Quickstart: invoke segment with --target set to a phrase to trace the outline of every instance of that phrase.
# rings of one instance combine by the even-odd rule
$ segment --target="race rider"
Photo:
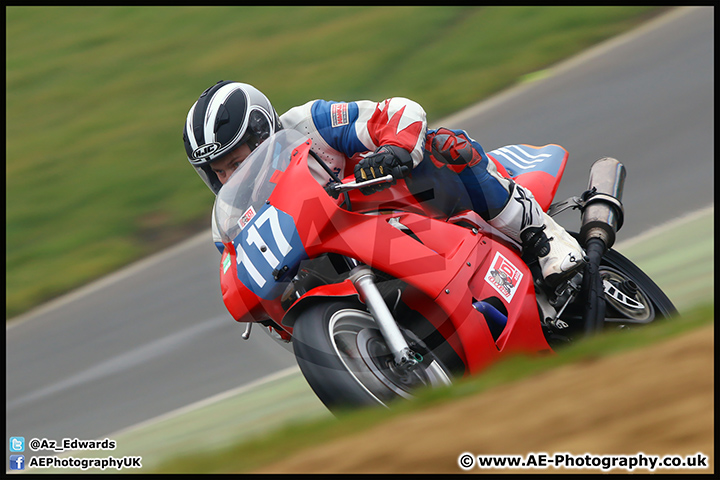
[[[578,242],[542,210],[530,191],[498,173],[494,163],[486,155],[482,147],[463,131],[443,128],[428,131],[425,110],[415,102],[404,98],[390,98],[378,103],[370,101],[340,102],[314,100],[290,109],[280,117],[264,94],[251,85],[229,81],[221,81],[204,91],[190,109],[185,124],[183,138],[188,160],[215,195],[251,151],[272,134],[282,129],[295,129],[312,140],[312,150],[341,178],[354,173],[357,183],[390,174],[397,180],[404,178],[413,194],[431,191],[434,204],[449,216],[469,207],[490,224],[538,257],[543,277],[549,285],[555,285],[572,274],[583,262],[584,253]],[[394,182],[360,189],[366,195],[391,187]],[[213,238],[219,249],[223,249],[213,216]],[[463,204],[462,198],[470,199]],[[329,183],[333,180],[326,174]]]

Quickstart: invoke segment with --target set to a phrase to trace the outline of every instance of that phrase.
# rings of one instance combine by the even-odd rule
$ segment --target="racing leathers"
[[[432,206],[449,216],[471,208],[491,225],[521,245],[538,255],[544,278],[551,284],[567,276],[582,264],[583,252],[579,245],[567,232],[544,213],[530,191],[499,174],[493,161],[489,160],[482,147],[463,131],[443,128],[428,131],[425,110],[413,100],[396,97],[378,103],[370,101],[340,102],[315,100],[289,110],[279,118],[283,128],[296,130],[312,140],[312,149],[340,179],[354,173],[359,180],[366,178],[364,172],[358,173],[358,166],[364,159],[382,152],[391,159],[392,152],[401,153],[409,168],[400,168],[400,159],[392,172],[403,172],[408,187],[413,194],[431,202]],[[311,162],[310,167],[315,177],[324,185],[334,180],[315,162]],[[219,249],[223,248],[217,229],[213,223],[213,238]],[[363,193],[372,193],[376,189],[366,189]]]

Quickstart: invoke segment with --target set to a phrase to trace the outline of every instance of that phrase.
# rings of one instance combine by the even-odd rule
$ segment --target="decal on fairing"
[[[222,264],[223,270],[223,274],[226,274],[231,264],[231,259],[230,255],[225,254],[223,260]]]
[[[501,163],[511,177],[515,177],[521,174],[536,171],[542,171],[557,177],[558,172],[567,153],[566,150],[558,145],[551,144],[541,147],[532,147],[528,145],[510,145],[488,152],[488,154],[492,156]]]
[[[497,252],[485,277],[485,281],[491,285],[497,292],[501,294],[506,301],[510,302],[518,288],[519,284],[523,277],[523,273],[512,263],[499,252]]]
[[[252,219],[256,214],[255,210],[251,205],[243,214],[239,219],[238,222],[239,227],[240,226],[241,230],[245,228],[245,227]]]
[[[282,293],[287,285],[287,279],[294,275],[301,260],[308,258],[292,217],[269,204],[265,204],[263,208],[249,220],[245,227],[233,241],[237,254],[237,277],[244,285],[255,294],[264,299],[274,299]]]

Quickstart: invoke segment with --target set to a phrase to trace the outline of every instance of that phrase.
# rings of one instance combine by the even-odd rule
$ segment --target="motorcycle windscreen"
[[[252,219],[255,214],[260,211],[274,190],[278,179],[291,162],[293,150],[307,141],[306,137],[293,130],[282,130],[267,139],[247,157],[218,192],[215,211],[215,220],[223,243],[231,242],[245,227]]]

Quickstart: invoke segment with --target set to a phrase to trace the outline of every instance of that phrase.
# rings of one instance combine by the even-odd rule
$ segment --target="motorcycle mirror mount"
[[[242,337],[244,340],[248,340],[250,336],[252,324],[252,322],[248,322],[246,326],[246,328],[243,334],[242,333]]]

